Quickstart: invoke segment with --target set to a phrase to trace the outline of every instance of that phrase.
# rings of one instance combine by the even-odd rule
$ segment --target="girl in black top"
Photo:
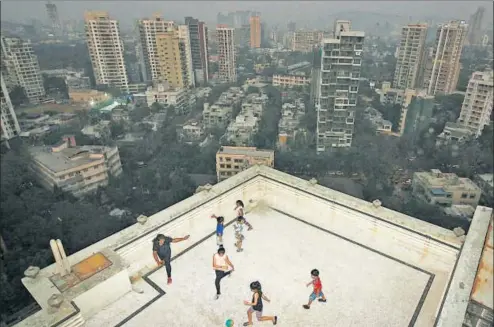
[[[258,321],[272,321],[275,326],[278,320],[277,316],[262,316],[263,304],[263,299],[270,303],[270,301],[263,293],[261,288],[261,284],[257,281],[250,283],[250,288],[253,294],[252,302],[244,301],[244,304],[251,306],[247,312],[248,316],[248,322],[243,323],[243,326],[249,326],[253,325],[252,318],[252,314],[255,312]]]

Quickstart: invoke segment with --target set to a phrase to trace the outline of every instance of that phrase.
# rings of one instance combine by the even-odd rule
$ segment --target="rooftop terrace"
[[[461,326],[483,246],[492,212],[490,208],[478,206],[467,238],[458,237],[453,232],[382,207],[378,201],[371,203],[322,187],[314,180],[302,180],[263,166],[255,166],[211,187],[204,187],[203,191],[148,218],[141,217],[138,223],[68,257],[72,266],[99,252],[114,254],[113,263],[121,260],[121,267],[132,283],[132,288],[122,279],[105,280],[99,273],[88,277],[84,282],[89,283],[100,277],[99,284],[77,298],[66,297],[59,310],[47,307],[46,298],[59,292],[48,279],[55,273],[55,264],[45,268],[35,278],[23,278],[23,283],[44,309],[23,321],[17,326],[82,326],[81,321],[91,326],[222,326],[229,317],[239,325],[244,321],[247,308],[241,301],[250,299],[249,283],[254,280],[261,281],[264,291],[273,301],[265,304],[265,313],[279,315],[279,326],[431,326]],[[214,238],[215,222],[208,218],[213,213],[225,215],[226,221],[224,244],[236,270],[231,277],[222,280],[222,298],[214,300],[214,273],[211,266],[212,255],[217,249]],[[152,239],[159,233],[179,237],[190,234],[190,240],[172,245],[174,284],[166,285],[166,273],[153,262],[151,249]],[[245,233],[244,253],[236,253],[230,224],[234,219],[233,205],[238,198],[246,202],[247,218],[255,228]],[[314,268],[319,268],[328,304],[315,303],[309,312],[301,308],[312,290],[304,286],[310,279],[310,270]],[[457,320],[444,322],[443,311]]]

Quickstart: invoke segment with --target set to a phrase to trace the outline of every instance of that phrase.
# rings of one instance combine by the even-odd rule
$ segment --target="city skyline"
[[[186,16],[196,16],[207,23],[212,23],[216,21],[216,15],[220,12],[224,12],[240,10],[251,10],[261,12],[263,19],[273,24],[282,24],[287,21],[287,16],[291,20],[302,24],[323,19],[324,17],[351,12],[366,12],[400,16],[405,19],[420,20],[435,14],[438,19],[461,19],[468,20],[478,6],[486,7],[484,21],[492,21],[493,3],[485,1],[457,2],[435,1],[428,2],[426,6],[417,6],[415,1],[401,2],[397,4],[384,1],[376,1],[369,7],[367,2],[358,1],[352,2],[332,2],[304,1],[282,2],[278,1],[266,2],[253,1],[249,2],[214,1],[205,6],[201,6],[204,2],[191,1],[183,2],[166,2],[165,6],[158,2],[146,1],[140,1],[137,9],[132,2],[112,1],[93,2],[89,5],[84,2],[66,1],[68,2],[55,2],[61,20],[82,19],[85,10],[102,10],[109,11],[114,18],[121,21],[122,26],[132,26],[138,18],[151,17],[154,12],[161,12],[164,17],[173,20],[182,20]],[[20,3],[8,1],[2,3],[2,21],[27,21],[33,18],[48,22],[44,1],[24,1]],[[300,5],[304,5],[304,16],[300,15]],[[21,5],[23,10],[18,10]]]

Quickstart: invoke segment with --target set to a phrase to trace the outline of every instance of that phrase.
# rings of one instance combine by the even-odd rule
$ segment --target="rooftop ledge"
[[[166,296],[166,292],[150,278],[157,269],[151,254],[152,239],[159,233],[179,237],[190,234],[189,241],[173,244],[174,260],[203,243],[214,235],[214,222],[207,218],[213,213],[224,215],[228,223],[234,219],[234,205],[236,200],[242,200],[246,206],[247,216],[262,216],[262,212],[274,212],[296,220],[340,239],[346,244],[355,244],[369,251],[412,268],[425,279],[424,290],[416,309],[410,319],[410,324],[418,326],[431,326],[439,322],[442,312],[447,312],[457,304],[449,298],[465,298],[467,303],[471,288],[461,294],[452,282],[453,278],[474,278],[482,247],[479,240],[485,237],[492,212],[492,208],[478,207],[475,214],[467,237],[457,237],[454,232],[382,207],[379,201],[370,203],[318,185],[316,180],[306,181],[265,166],[255,166],[211,187],[204,187],[202,191],[172,206],[149,217],[139,217],[139,222],[68,257],[71,267],[100,251],[118,267],[115,273],[99,272],[85,280],[91,289],[105,286],[120,291],[105,298],[99,290],[98,300],[89,309],[86,302],[95,302],[88,294],[92,289],[76,298],[59,291],[49,279],[55,272],[55,264],[46,267],[34,278],[25,277],[22,282],[43,309],[15,326],[81,326],[86,321],[93,321],[98,317],[98,312],[109,306],[116,305],[123,294],[128,294],[136,286],[149,291],[150,300],[127,312],[119,311],[110,325],[123,326],[148,308],[155,300]],[[47,304],[47,300],[54,294],[63,296],[63,302],[57,310]],[[468,248],[473,257],[466,262],[461,248]],[[461,312],[456,315],[460,325],[465,311],[460,321]],[[121,278],[124,274],[132,286]],[[462,272],[463,276],[458,277],[456,272]],[[263,225],[262,219],[255,224]],[[359,270],[357,261],[354,269]]]

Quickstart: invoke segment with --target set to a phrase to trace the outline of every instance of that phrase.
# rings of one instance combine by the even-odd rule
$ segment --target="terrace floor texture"
[[[429,275],[425,272],[305,223],[282,213],[270,209],[251,213],[248,218],[254,227],[253,231],[245,232],[244,252],[235,252],[233,230],[231,226],[225,228],[224,245],[235,268],[233,275],[222,280],[222,296],[215,301],[214,273],[212,269],[212,257],[217,248],[215,237],[211,237],[172,261],[173,285],[166,285],[165,268],[155,271],[148,278],[166,293],[136,315],[132,314],[144,303],[159,294],[156,290],[148,286],[142,286],[144,293],[140,294],[132,292],[95,315],[85,325],[89,327],[122,325],[127,326],[222,326],[227,319],[233,319],[238,326],[245,321],[248,307],[243,304],[243,300],[251,300],[252,294],[249,289],[250,281],[259,280],[271,302],[264,305],[264,315],[279,315],[278,326],[408,326],[414,318],[415,311],[420,310],[421,297],[428,287]],[[324,292],[328,300],[327,304],[315,302],[309,311],[302,308],[312,290],[304,285],[310,280],[310,271],[315,268],[320,269]],[[139,281],[139,287],[146,284]]]

